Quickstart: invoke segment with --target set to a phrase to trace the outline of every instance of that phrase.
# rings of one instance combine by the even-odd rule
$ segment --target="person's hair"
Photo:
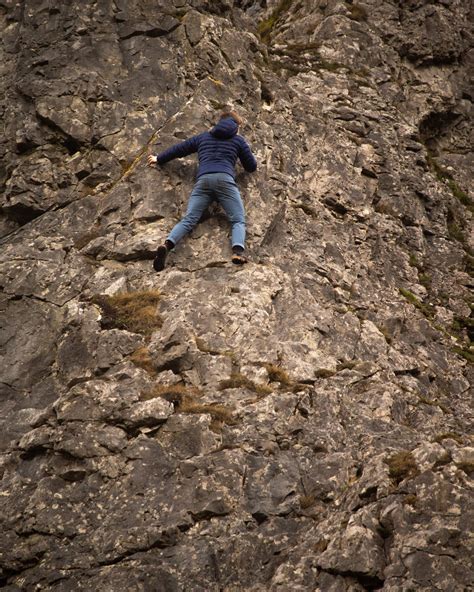
[[[240,126],[242,125],[243,121],[242,117],[234,110],[224,110],[221,114],[220,118],[221,120],[225,118],[231,118]]]

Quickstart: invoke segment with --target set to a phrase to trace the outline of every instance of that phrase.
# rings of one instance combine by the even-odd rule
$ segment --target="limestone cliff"
[[[259,592],[463,591],[472,589],[469,506],[474,458],[472,439],[473,230],[472,169],[472,4],[463,0],[285,0],[281,1],[185,0],[0,0],[2,111],[1,163],[0,336],[0,476],[0,587],[10,592],[33,590]],[[152,271],[153,251],[184,211],[195,173],[194,158],[176,160],[157,171],[146,166],[146,156],[212,126],[224,105],[234,106],[246,119],[243,132],[260,162],[255,175],[237,174],[247,208],[249,264],[241,268],[231,265],[227,221],[217,207],[176,250],[161,275]]]

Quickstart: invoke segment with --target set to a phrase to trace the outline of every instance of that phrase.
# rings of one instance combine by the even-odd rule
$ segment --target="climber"
[[[245,214],[243,202],[235,178],[235,165],[238,157],[247,172],[254,172],[257,167],[257,162],[247,142],[238,132],[243,119],[234,111],[224,111],[221,115],[219,122],[210,130],[190,138],[169,148],[160,154],[148,156],[148,166],[162,165],[171,160],[198,152],[199,164],[196,181],[188,202],[186,214],[174,227],[163,244],[158,247],[153,264],[154,269],[158,272],[164,269],[167,256],[181,238],[191,231],[198,223],[202,215],[214,198],[221,204],[231,224],[232,263],[243,264],[247,262],[245,255]]]

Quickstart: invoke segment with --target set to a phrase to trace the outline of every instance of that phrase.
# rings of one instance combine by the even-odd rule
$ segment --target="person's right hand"
[[[149,155],[147,159],[148,165],[148,166],[152,166],[156,164],[157,160],[157,157],[154,155]]]

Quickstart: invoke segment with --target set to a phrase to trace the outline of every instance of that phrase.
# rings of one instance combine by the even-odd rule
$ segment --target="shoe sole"
[[[238,255],[234,255],[232,258],[232,263],[236,264],[237,265],[242,265],[247,263],[248,261],[246,257]]]
[[[159,247],[158,247],[155,258],[153,262],[153,267],[156,272],[160,272],[164,269],[167,255],[168,252],[166,247],[163,245]]]

